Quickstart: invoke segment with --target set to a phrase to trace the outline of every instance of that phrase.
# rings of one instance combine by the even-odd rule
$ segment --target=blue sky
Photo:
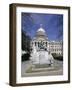
[[[63,15],[57,14],[46,14],[32,13],[24,13],[24,11],[21,15],[21,22],[22,20],[21,25],[22,31],[25,31],[27,35],[28,35],[32,38],[35,36],[36,32],[40,27],[40,24],[42,24],[42,26],[45,30],[49,40],[62,40],[63,38]]]

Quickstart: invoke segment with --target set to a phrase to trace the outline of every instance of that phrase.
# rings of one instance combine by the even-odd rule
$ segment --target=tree
[[[22,31],[22,50],[29,52],[30,50],[30,40],[31,40],[29,36],[26,35],[26,32]]]
[[[21,44],[22,42],[21,46],[22,44],[22,50],[27,52],[27,53],[22,55],[22,61],[27,60],[29,60],[30,54],[30,43],[31,39],[28,35],[27,36],[25,31],[22,31],[22,39]]]

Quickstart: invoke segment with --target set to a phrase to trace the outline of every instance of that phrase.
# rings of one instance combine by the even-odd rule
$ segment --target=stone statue
[[[31,61],[32,59],[32,64],[35,65],[40,64],[38,65],[47,64],[51,66],[51,63],[53,66],[53,60],[54,60],[52,55],[48,53],[49,52],[42,49],[38,51],[37,51],[35,46],[33,44],[33,49],[31,54],[32,58]]]

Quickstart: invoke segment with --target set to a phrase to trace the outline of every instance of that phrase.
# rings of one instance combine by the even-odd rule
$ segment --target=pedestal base
[[[54,69],[53,65],[49,64],[35,64],[37,65],[32,65],[32,71],[39,71],[50,70]]]

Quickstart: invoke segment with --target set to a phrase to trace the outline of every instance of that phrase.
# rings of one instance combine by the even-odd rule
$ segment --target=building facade
[[[53,53],[60,54],[58,55],[63,55],[63,42],[61,41],[52,41],[48,40],[48,36],[47,36],[45,31],[42,27],[42,25],[37,31],[35,36],[32,40],[31,42],[31,46],[32,50],[34,45],[35,46],[37,51],[41,50],[44,49],[42,50],[47,50],[48,52],[52,54]]]

